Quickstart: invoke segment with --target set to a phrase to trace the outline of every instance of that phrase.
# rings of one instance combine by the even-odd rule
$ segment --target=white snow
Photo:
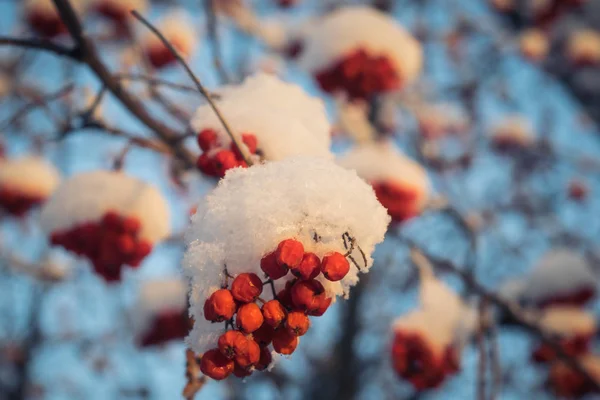
[[[189,57],[198,43],[198,33],[190,15],[182,9],[174,9],[162,17],[156,24],[156,26],[169,42],[185,57]],[[146,29],[143,34],[141,40],[143,48],[150,48],[156,46],[163,47],[162,41],[152,32]]]
[[[440,319],[438,314],[427,310],[417,309],[396,319],[393,325],[393,330],[409,333],[416,333],[421,335],[429,342],[433,349],[438,355],[443,353],[447,346],[452,345],[454,341],[454,332],[444,319]]]
[[[107,211],[114,211],[123,216],[137,217],[141,221],[140,237],[153,243],[165,238],[170,232],[170,221],[169,208],[165,199],[157,189],[135,178],[129,176],[122,172],[110,171],[94,171],[77,174],[61,184],[42,209],[41,218],[42,228],[49,234],[53,232],[65,230],[85,222],[96,221],[100,220]]]
[[[404,85],[411,83],[417,78],[421,71],[423,62],[423,56],[420,43],[396,21],[385,14],[369,7],[361,6],[346,6],[337,9],[314,23],[303,40],[304,48],[299,59],[300,66],[311,72],[317,72],[325,69],[351,52],[361,48],[373,56],[387,56],[393,63]]]
[[[597,279],[586,260],[576,253],[566,249],[553,249],[545,254],[535,265],[529,275],[526,286],[524,290],[524,298],[533,301],[540,301],[555,296],[559,296],[576,292],[582,289],[593,287],[597,285]]]
[[[336,96],[337,120],[337,128],[340,129],[358,143],[363,143],[372,141],[376,133],[375,129],[368,119],[368,105],[366,102],[356,101],[351,102],[347,101],[341,96]]]
[[[134,312],[133,316],[137,329],[144,329],[151,321],[153,317],[162,312],[167,311],[179,312],[184,310],[187,306],[187,285],[179,278],[167,278],[148,280],[142,283],[140,290],[136,306],[132,311]]]
[[[578,307],[572,306],[556,306],[545,309],[540,318],[539,323],[542,328],[549,333],[567,337],[577,335],[589,336],[594,334],[597,328],[595,318],[593,314]]]
[[[338,161],[339,165],[356,171],[360,177],[370,182],[391,181],[401,186],[413,189],[420,194],[419,200],[420,208],[424,207],[432,194],[432,188],[426,171],[419,164],[400,152],[391,141],[384,141],[369,143],[354,147],[351,151],[342,155]]]
[[[214,345],[215,333],[222,329],[222,324],[211,324],[203,317],[203,303],[214,288],[222,283],[224,264],[232,276],[245,272],[253,272],[261,276],[260,261],[263,256],[276,249],[279,242],[288,238],[295,238],[303,243],[306,251],[314,252],[320,257],[331,251],[346,252],[342,236],[347,231],[365,253],[367,261],[365,266],[357,247],[352,254],[364,273],[373,265],[371,255],[376,244],[382,241],[390,219],[386,211],[378,202],[371,187],[351,171],[346,170],[323,158],[302,156],[254,166],[247,169],[235,169],[228,171],[225,177],[199,207],[186,234],[188,248],[183,260],[184,270],[192,283],[191,310],[196,322],[188,344],[199,354]],[[350,272],[340,282],[330,282],[320,278],[329,296],[347,296],[350,288],[359,280],[357,267],[351,266]],[[267,287],[263,293],[265,300],[273,297]],[[278,288],[285,284],[284,278],[276,281]],[[321,237],[318,243],[313,240],[315,233]]]
[[[510,139],[510,140],[520,144],[525,147],[530,145],[535,141],[535,136],[531,122],[531,121],[522,115],[516,114],[509,114],[498,120],[492,127],[491,131],[493,139]]]
[[[58,171],[49,163],[44,159],[40,157],[31,155],[10,159],[0,159],[0,187],[7,187],[25,194],[45,198],[51,195],[58,185],[60,181],[60,176]]]
[[[216,91],[222,98],[216,102],[220,111],[236,136],[241,137],[241,133],[254,133],[258,140],[258,147],[263,153],[267,161],[280,160],[295,155],[312,155],[331,158],[332,156],[329,150],[331,129],[323,102],[319,99],[308,95],[298,86],[284,82],[272,75],[261,73],[247,78],[242,84],[234,86],[224,86]],[[209,105],[205,104],[197,110],[192,121],[192,125],[196,132],[209,128],[216,130],[222,143],[227,147],[231,142],[215,113]]]
[[[575,32],[569,37],[567,45],[567,53],[572,60],[588,60],[594,62],[600,62],[600,33],[592,29],[583,29]]]

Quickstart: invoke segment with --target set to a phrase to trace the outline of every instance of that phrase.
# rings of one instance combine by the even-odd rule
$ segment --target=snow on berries
[[[42,158],[34,156],[25,156],[20,158],[6,159],[0,158],[0,211],[15,216],[23,216],[34,207],[44,202],[52,193],[59,184],[60,178],[58,171],[50,164]]]
[[[600,33],[592,29],[583,29],[574,32],[569,38],[566,47],[567,56],[570,61],[577,66],[596,65],[600,62]]]
[[[557,248],[549,251],[542,256],[535,265],[520,287],[518,295],[525,303],[541,307],[560,304],[565,305],[584,305],[595,296],[597,289],[597,278],[587,261],[580,255],[567,249]]]
[[[175,10],[166,15],[157,22],[156,26],[173,47],[177,50],[184,59],[190,57],[197,44],[197,33],[189,15],[182,10]],[[141,39],[141,48],[150,64],[156,69],[161,69],[174,64],[176,62],[176,58],[171,52],[153,32],[146,32]]]
[[[392,367],[399,377],[408,381],[418,390],[424,390],[438,387],[450,376],[459,371],[460,367],[460,353],[466,340],[473,330],[476,320],[476,313],[469,307],[449,288],[445,284],[434,277],[431,269],[427,266],[421,265],[420,308],[398,318],[393,326],[393,334],[391,348],[391,355]]]
[[[37,34],[46,38],[52,38],[68,32],[52,0],[24,0],[24,16],[30,28]],[[85,2],[82,0],[74,0],[70,2],[75,11],[79,13],[83,12],[85,8]]]
[[[134,323],[138,337],[139,343],[143,346],[149,346],[160,345],[172,340],[182,340],[187,335],[193,321],[189,317],[187,303],[187,289],[185,283],[177,278],[167,278],[146,281],[142,284],[133,316]]]
[[[532,62],[540,62],[544,60],[549,52],[550,44],[546,33],[538,29],[529,29],[520,34],[519,40],[519,48],[523,57]]]
[[[188,248],[184,257],[184,270],[191,282],[190,309],[195,321],[194,327],[186,341],[191,349],[200,354],[226,347],[226,357],[234,353],[233,338],[242,336],[256,344],[260,350],[259,358],[245,364],[235,361],[232,371],[221,369],[206,375],[219,377],[225,371],[236,376],[246,376],[256,370],[264,370],[271,361],[271,352],[288,355],[293,353],[299,344],[299,338],[311,328],[310,316],[322,316],[337,296],[348,296],[350,288],[359,280],[358,272],[367,272],[372,263],[371,255],[376,244],[383,240],[389,220],[384,208],[379,204],[371,188],[353,172],[343,169],[330,160],[311,157],[295,157],[257,165],[250,168],[231,170],[199,207],[186,234]]]
[[[323,90],[330,93],[342,92],[350,99],[367,99],[377,94],[401,89],[415,80],[420,73],[423,61],[422,49],[418,41],[391,17],[372,8],[360,6],[348,6],[339,8],[317,21],[303,39],[299,63],[303,68],[312,73]]]
[[[108,171],[94,171],[75,175],[61,184],[44,206],[41,213],[41,226],[50,236],[50,240],[53,245],[61,246],[74,253],[90,260],[96,273],[109,282],[121,280],[122,267],[126,264],[136,269],[151,251],[155,243],[165,238],[169,233],[170,218],[168,204],[158,190],[147,184],[122,172]]]
[[[402,222],[420,214],[427,204],[431,196],[431,185],[426,172],[419,164],[399,152],[392,143],[387,141],[378,143],[370,143],[355,147],[349,152],[341,156],[338,162],[343,167],[354,170],[364,179],[372,185],[378,199],[387,210],[393,221]]]
[[[240,153],[211,107],[207,104],[200,106],[191,123],[197,133],[197,142],[202,152],[197,161],[198,168],[206,175],[221,178],[227,170],[238,167],[247,168],[245,158],[255,162],[280,160],[295,155],[311,155],[331,158],[330,147],[330,127],[323,102],[306,94],[299,86],[286,83],[273,76],[265,74],[258,74],[247,78],[239,85],[225,86],[216,90],[218,97],[215,101],[220,111],[226,119],[244,154]]]
[[[535,141],[535,135],[530,121],[526,118],[520,115],[509,115],[500,120],[492,127],[491,136],[492,146],[497,150],[501,152],[508,152],[526,149],[532,146]]]
[[[148,8],[148,4],[147,0],[93,0],[92,7],[97,13],[110,20],[118,24],[124,24],[132,17],[131,12],[133,9],[139,12],[143,12]]]
[[[579,356],[588,352],[592,340],[597,331],[596,321],[593,315],[575,306],[568,306],[561,305],[557,306],[553,306],[543,310],[539,320],[540,328],[557,340],[559,345],[565,353],[571,356]],[[558,357],[553,347],[546,343],[538,343],[532,353],[532,358],[535,362],[542,363],[547,363],[555,361]]]
[[[593,393],[598,394],[596,389],[582,374],[575,370],[572,366],[561,360],[552,364],[548,379],[548,384],[554,393],[562,398],[579,398]],[[576,359],[578,363],[589,375],[593,379],[598,383],[600,380],[600,357],[592,354],[587,354]]]

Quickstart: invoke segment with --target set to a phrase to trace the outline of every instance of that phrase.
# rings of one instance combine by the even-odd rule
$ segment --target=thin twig
[[[230,79],[224,66],[222,54],[221,43],[218,34],[218,21],[214,6],[214,0],[204,0],[205,12],[207,19],[207,23],[209,38],[211,42],[212,56],[214,65],[223,83],[229,83]]]
[[[0,36],[0,46],[13,46],[28,49],[47,51],[67,58],[76,59],[78,57],[76,48],[70,48],[63,46],[57,44],[47,40],[32,38],[25,39],[23,38],[16,38],[4,36]]]
[[[252,162],[234,135],[231,129],[208,92],[179,53],[157,28],[154,26],[140,14],[135,9],[131,12],[135,17],[158,37],[162,42],[177,59],[184,68],[189,76],[194,82],[199,91],[204,97],[217,116],[225,130],[248,166],[253,166]]]

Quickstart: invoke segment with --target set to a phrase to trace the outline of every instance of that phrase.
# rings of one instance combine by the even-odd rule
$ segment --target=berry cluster
[[[52,233],[51,240],[52,245],[59,245],[70,251],[90,259],[94,267],[95,272],[104,278],[107,282],[119,281],[121,277],[122,265],[127,264],[133,267],[139,266],[141,262],[152,250],[152,246],[149,242],[139,238],[141,223],[136,217],[123,217],[112,211],[108,211],[99,222],[87,222],[71,228],[65,231]]]
[[[226,171],[232,168],[238,167],[247,168],[247,164],[244,160],[243,156],[232,141],[228,149],[223,146],[219,143],[217,132],[212,129],[203,129],[197,136],[197,141],[200,148],[203,152],[199,157],[197,161],[197,167],[206,175],[220,178],[224,177]],[[243,142],[248,148],[251,154],[256,154],[258,143],[256,136],[250,133],[244,133],[241,136]]]
[[[160,313],[153,319],[150,327],[145,333],[141,339],[141,346],[150,346],[159,345],[168,341],[172,340],[185,338],[193,326],[193,319],[188,316],[187,308],[182,311],[167,310]]]
[[[419,210],[416,204],[419,196],[419,194],[416,190],[404,187],[388,181],[378,181],[371,184],[378,200],[387,210],[393,221],[400,222],[407,220],[419,214]]]
[[[559,340],[558,344],[564,353],[569,356],[575,357],[586,353],[589,351],[592,338],[590,335],[576,335],[572,337],[566,337]],[[535,363],[549,363],[558,359],[556,352],[550,344],[546,343],[542,343],[532,352],[532,358]]]
[[[316,79],[323,90],[329,93],[332,93],[339,90],[345,92],[350,99],[368,99],[376,94],[397,89],[401,84],[400,79],[391,61],[385,56],[371,56],[363,49],[358,49],[345,57],[326,70],[321,71],[316,74]]]
[[[130,13],[127,6],[121,5],[116,2],[112,1],[102,1],[97,3],[95,7],[95,11],[99,14],[112,21],[118,24],[123,24],[130,18]]]
[[[160,69],[168,66],[173,63],[177,60],[175,56],[164,44],[160,43],[156,43],[152,45],[145,48],[145,53],[146,57],[152,66],[156,69]],[[173,37],[170,41],[172,45],[176,48],[180,48],[177,44],[177,39]]]
[[[34,196],[6,187],[0,187],[0,209],[14,216],[19,217],[24,215],[32,208],[42,203],[45,199],[39,196]]]
[[[58,13],[53,13],[37,8],[33,8],[28,11],[26,17],[28,25],[39,35],[48,38],[53,38],[59,35],[68,32]]]
[[[201,369],[204,374],[216,380],[224,379],[232,373],[239,378],[250,375],[254,370],[265,370],[271,362],[271,352],[268,346],[272,345],[273,350],[280,354],[288,355],[294,353],[299,341],[298,337],[304,335],[310,327],[309,316],[322,316],[333,300],[326,295],[323,285],[315,279],[322,273],[325,278],[331,281],[338,281],[344,278],[350,267],[344,255],[337,252],[328,253],[322,260],[314,253],[306,252],[302,243],[293,239],[287,239],[280,242],[276,250],[264,256],[261,261],[261,269],[269,279],[266,283],[271,284],[274,300],[266,301],[260,299],[264,284],[255,273],[241,273],[232,281],[230,289],[224,288],[216,291],[207,299],[204,305],[205,318],[212,322],[226,322],[232,328],[221,335],[218,341],[218,347],[204,353],[201,363]],[[289,271],[294,275],[293,279],[286,282],[285,287],[276,294],[273,281],[285,278]],[[262,303],[262,307],[256,304],[257,300]],[[232,321],[235,314],[235,329]]]
[[[549,297],[545,298],[536,305],[543,308],[552,306],[557,305],[568,305],[579,306],[583,307],[587,303],[594,298],[596,294],[596,290],[593,282],[587,287],[583,287],[576,291],[568,293],[560,294],[556,294]]]
[[[555,394],[562,398],[571,399],[580,398],[592,393],[597,393],[594,387],[581,373],[577,371],[565,362],[556,362],[551,365],[548,382]],[[582,362],[583,359],[578,359],[584,368],[586,367],[585,362]],[[598,379],[593,374],[593,378]]]
[[[392,361],[393,367],[397,374],[411,383],[417,390],[421,390],[435,388],[440,386],[448,376],[452,375],[459,371],[460,367],[456,350],[452,346],[448,346],[442,354],[436,353],[422,336],[417,333],[397,331],[394,336],[392,348]]]

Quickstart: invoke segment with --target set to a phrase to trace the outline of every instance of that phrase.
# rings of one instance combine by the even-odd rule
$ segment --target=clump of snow
[[[521,34],[519,38],[519,47],[522,54],[528,59],[535,61],[543,60],[547,56],[550,45],[547,35],[542,31],[538,29],[528,29]]]
[[[442,319],[435,313],[422,309],[418,309],[401,316],[394,322],[392,329],[395,331],[400,331],[408,333],[416,333],[427,339],[428,343],[432,346],[434,352],[439,355],[449,346],[453,344],[454,340],[454,332],[449,326],[446,320]]]
[[[301,241],[306,252],[312,252],[321,257],[330,251],[347,252],[342,235],[347,232],[357,243],[352,253],[362,272],[367,272],[372,264],[371,255],[376,244],[382,241],[390,219],[376,198],[372,189],[353,172],[339,167],[332,161],[321,158],[300,156],[280,161],[258,165],[245,169],[231,169],[200,205],[186,234],[187,249],[183,263],[185,272],[191,281],[191,313],[197,321],[187,342],[198,354],[213,347],[223,324],[212,324],[206,321],[203,314],[203,302],[225,281],[224,266],[233,277],[244,272],[252,272],[263,276],[260,266],[261,257],[275,250],[280,241],[291,238]],[[331,282],[319,276],[328,296],[348,296],[349,289],[359,281],[357,266],[351,265],[350,271],[341,281]],[[266,300],[272,298],[272,292],[266,288],[262,295]],[[286,278],[276,280],[278,289],[285,284]],[[358,249],[358,245],[365,254],[366,265]]]
[[[464,110],[453,104],[449,103],[441,103],[437,104],[427,104],[421,105],[415,109],[415,116],[424,135],[429,138],[437,138],[449,134],[464,132],[468,129],[469,123],[469,119]]]
[[[600,33],[592,29],[584,29],[575,32],[570,36],[567,45],[567,53],[569,58],[574,62],[595,63],[600,62]]]
[[[186,58],[191,55],[198,42],[198,33],[192,20],[188,13],[180,9],[176,9],[163,16],[156,24],[157,28],[174,47]],[[152,32],[146,30],[141,38],[142,48],[164,47],[162,41]]]
[[[60,181],[60,176],[58,171],[49,163],[45,159],[35,156],[25,156],[20,158],[8,159],[0,159],[0,187],[8,188],[35,197],[45,198],[51,195],[58,185]]]
[[[151,322],[152,318],[165,311],[183,311],[187,306],[187,286],[180,278],[164,278],[160,279],[156,279],[143,282],[139,292],[137,303],[135,307],[134,321],[137,327],[143,330]]]
[[[423,62],[423,57],[420,43],[395,20],[382,12],[363,6],[348,6],[339,8],[310,25],[310,29],[303,41],[303,50],[299,59],[299,64],[308,71],[315,73],[327,68],[353,51],[363,48],[370,56],[387,56],[392,62],[404,85],[411,83],[417,78],[421,71]]]
[[[358,101],[354,101],[350,102],[340,97],[336,97],[337,109],[338,113],[337,118],[337,127],[357,142],[362,143],[370,142],[375,136],[376,132],[374,128],[368,119],[368,105],[366,102]]]
[[[236,136],[240,138],[243,133],[251,133],[257,136],[259,149],[266,160],[279,160],[295,155],[311,155],[331,158],[330,147],[330,127],[323,102],[319,99],[308,95],[299,86],[287,83],[272,75],[261,73],[245,79],[240,85],[225,86],[215,91],[220,97],[216,104]],[[210,105],[204,104],[197,110],[192,121],[193,128],[198,132],[204,129],[214,129],[218,135],[219,142],[226,147],[232,142]]]
[[[391,141],[384,141],[380,142],[374,142],[358,146],[354,148],[349,152],[341,156],[338,161],[339,165],[356,171],[360,177],[370,182],[391,181],[401,186],[413,189],[420,194],[419,199],[420,208],[423,208],[431,196],[432,189],[427,173],[423,167],[400,152]]]
[[[49,16],[59,16],[57,9],[52,0],[25,0],[23,3],[25,11],[28,13],[33,11],[46,14]],[[70,3],[74,10],[79,13],[85,11],[86,5],[86,0],[71,0]]]
[[[540,326],[549,333],[566,337],[577,335],[582,336],[589,336],[594,334],[597,330],[595,318],[592,314],[578,307],[572,306],[555,306],[545,309],[540,318]]]
[[[67,230],[85,222],[98,221],[109,211],[113,211],[123,216],[137,217],[142,224],[139,237],[153,243],[164,239],[170,232],[170,220],[168,204],[162,195],[156,188],[126,174],[122,172],[112,171],[94,171],[79,174],[72,177],[61,184],[51,197],[42,210],[41,221],[42,228],[48,233]]]
[[[559,297],[571,294],[587,288],[595,288],[597,285],[597,279],[586,260],[578,254],[566,249],[553,249],[546,253],[542,257],[535,265],[526,280],[526,284],[523,295],[526,300],[537,302],[554,297]]]
[[[517,144],[523,147],[529,147],[535,140],[535,136],[531,122],[525,117],[521,115],[516,114],[512,115],[507,115],[494,124],[491,131],[493,140],[500,142],[509,142],[513,144]]]

